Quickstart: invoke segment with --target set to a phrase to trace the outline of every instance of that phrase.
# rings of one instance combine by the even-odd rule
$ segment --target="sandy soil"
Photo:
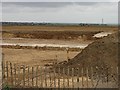
[[[57,59],[58,62],[67,60],[67,52],[65,51],[49,51],[47,50],[43,51],[37,50],[21,49],[9,49],[3,48],[4,58],[5,61],[10,61],[14,63],[24,64],[29,65],[35,65],[37,64],[42,65],[44,64],[53,62],[53,59]],[[72,58],[78,54],[80,52],[75,52],[75,51],[73,52],[69,52],[69,58]]]

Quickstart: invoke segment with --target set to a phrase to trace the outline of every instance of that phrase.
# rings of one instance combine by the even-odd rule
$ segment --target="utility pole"
[[[102,26],[104,23],[104,19],[102,17]]]

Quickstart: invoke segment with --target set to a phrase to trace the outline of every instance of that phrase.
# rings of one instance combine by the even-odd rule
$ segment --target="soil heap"
[[[116,68],[118,65],[118,49],[120,49],[120,45],[118,41],[118,35],[119,37],[118,33],[114,33],[114,34],[109,35],[106,37],[101,38],[103,39],[99,39],[89,45],[80,53],[77,55],[72,59],[68,61],[68,62],[61,65],[59,66],[62,66],[67,67],[65,66],[74,67],[78,67],[83,68],[81,67],[85,68],[84,67],[86,68],[87,67],[89,68],[92,67],[97,69],[95,70],[94,71],[100,74],[104,73],[105,75],[105,72],[107,76],[108,72],[107,72],[108,70],[110,74],[115,75],[116,75],[117,71],[116,71],[117,69]]]

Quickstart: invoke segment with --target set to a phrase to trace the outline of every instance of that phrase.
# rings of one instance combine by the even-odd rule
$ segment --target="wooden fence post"
[[[117,73],[117,80],[116,78],[117,82],[117,85],[119,89],[120,90],[119,81],[119,72],[120,74],[119,69],[120,69],[117,65],[116,69]]]
[[[69,89],[69,72],[70,68],[69,70],[70,67],[67,67],[67,75],[68,73],[67,78],[67,86]]]
[[[64,77],[65,73],[65,68],[63,66],[63,88],[65,88],[65,81]]]
[[[15,81],[14,82],[16,87],[16,64],[14,64],[14,79]]]
[[[93,78],[93,67],[91,67],[91,79],[92,89],[94,87]]]
[[[47,87],[47,74],[46,76],[47,72],[46,73],[47,69],[45,66],[44,71],[45,76],[44,74],[45,80],[45,87]]]
[[[10,61],[10,66],[11,78],[11,84],[13,87],[13,73],[12,68],[13,70],[12,65],[12,63]]]
[[[87,80],[86,78],[87,84],[87,89],[89,87],[88,80],[89,79],[88,72],[88,67],[86,67],[86,72]]]
[[[28,85],[29,87],[29,83],[30,73],[29,69],[30,70],[28,65]]]
[[[104,79],[103,81],[104,76],[104,72],[102,71],[101,76],[101,82],[103,85]],[[103,66],[102,69],[103,70]]]
[[[32,65],[32,86],[34,86],[34,67]]]
[[[4,81],[6,77],[5,76],[5,65],[4,58],[4,54],[2,52],[2,64],[1,62],[2,70],[1,72],[3,73],[1,73],[2,75],[1,79],[2,77],[2,85],[3,87],[5,82]]]
[[[25,86],[25,68],[26,68],[24,64],[23,69],[23,86]]]
[[[40,66],[37,66],[36,69],[36,87],[38,87],[38,67]]]
[[[72,88],[74,88],[74,68],[72,68]]]
[[[108,87],[109,77],[109,68],[107,66],[107,85]]]
[[[51,80],[52,76],[51,78],[51,72],[49,70],[49,78],[50,80],[49,84],[50,82],[50,87],[52,87],[52,78]]]
[[[83,73],[84,75],[83,70],[85,68],[82,67],[81,71],[82,77],[82,89],[84,86],[84,76]]]
[[[54,86],[56,89],[56,76],[55,67],[54,70]]]
[[[43,80],[43,76],[42,78],[43,74],[43,70],[42,72],[43,69],[41,65],[40,70],[40,77],[41,83],[41,87],[43,87],[43,82],[44,84]]]
[[[18,84],[17,82],[18,86],[20,84],[19,81],[21,80],[20,76],[21,72],[20,73],[21,68],[20,70],[20,65],[18,65],[18,81],[17,80]]]
[[[60,66],[58,69],[58,88],[60,88]]]
[[[77,69],[78,70],[77,73],[77,88],[79,88],[79,85],[78,85],[80,81],[79,80],[79,76],[80,72],[78,67]]]
[[[6,63],[6,69],[7,77],[6,75],[7,80],[7,84],[8,86],[9,75],[9,71],[8,60]]]

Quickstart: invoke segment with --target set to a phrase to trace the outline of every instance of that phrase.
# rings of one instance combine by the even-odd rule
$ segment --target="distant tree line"
[[[18,26],[29,25],[33,26],[36,25],[47,25],[49,23],[40,23],[28,22],[2,22],[2,25],[14,25]]]
[[[107,24],[93,24],[83,23],[78,24],[81,26],[107,26]]]
[[[19,26],[25,26],[23,25],[28,26],[26,25],[30,26],[34,26],[45,25],[70,25],[83,26],[102,26],[100,25],[105,26],[108,24],[95,24],[81,23],[74,24],[64,23],[44,23],[30,22],[2,22],[2,25],[5,25],[3,26],[8,25],[12,25],[10,26],[14,25]]]

